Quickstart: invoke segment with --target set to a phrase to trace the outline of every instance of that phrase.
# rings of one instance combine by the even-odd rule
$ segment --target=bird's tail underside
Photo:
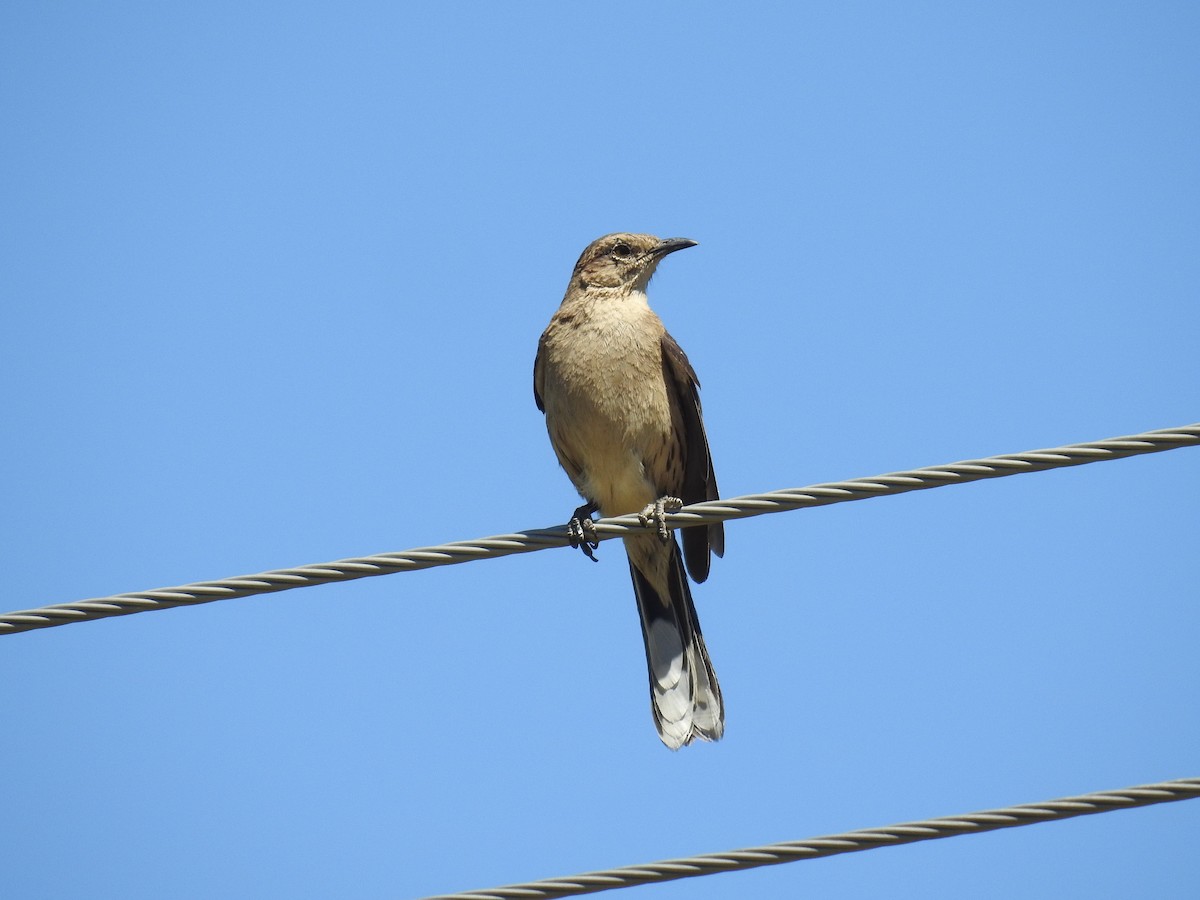
[[[697,738],[715,742],[723,735],[724,713],[720,689],[703,639],[678,544],[674,539],[664,544],[656,534],[625,538],[640,616],[648,665],[652,712],[661,739],[670,749],[677,749]]]

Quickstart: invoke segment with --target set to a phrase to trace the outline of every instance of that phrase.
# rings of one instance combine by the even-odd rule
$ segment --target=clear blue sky
[[[0,248],[4,611],[562,523],[579,501],[550,450],[530,389],[533,352],[581,248],[601,233],[630,229],[700,241],[662,266],[650,299],[698,369],[721,489],[735,495],[1180,425],[1200,418],[1200,7],[1191,3],[627,4],[7,3],[0,13]],[[745,521],[727,526],[727,555],[694,594],[728,707],[726,739],[669,753],[651,726],[635,607],[620,546],[606,543],[597,566],[561,550],[6,637],[0,647],[5,895],[19,898],[408,897],[538,878],[1200,774],[1197,536],[1200,451],[1179,452]],[[1195,897],[1200,802],[638,889],[639,897]]]

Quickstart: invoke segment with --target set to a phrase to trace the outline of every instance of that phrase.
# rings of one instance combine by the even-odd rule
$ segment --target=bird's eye
[[[623,242],[619,242],[613,246],[612,253],[615,256],[619,258],[625,258],[631,255],[632,251],[629,245]]]

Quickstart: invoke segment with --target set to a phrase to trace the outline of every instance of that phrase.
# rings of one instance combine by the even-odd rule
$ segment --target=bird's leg
[[[645,507],[638,515],[639,520],[643,526],[648,527],[653,524],[657,525],[658,536],[665,543],[672,538],[666,522],[666,514],[677,512],[683,507],[683,501],[679,498],[667,495],[659,498]]]
[[[568,536],[571,547],[581,549],[584,554],[594,562],[598,561],[593,552],[600,544],[591,515],[599,509],[595,502],[588,502],[575,511],[567,526]]]

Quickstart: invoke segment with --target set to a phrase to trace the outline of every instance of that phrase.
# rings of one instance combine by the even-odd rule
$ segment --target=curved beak
[[[650,251],[650,255],[659,258],[675,251],[692,247],[697,245],[697,241],[686,238],[668,238],[659,241],[657,245]]]

